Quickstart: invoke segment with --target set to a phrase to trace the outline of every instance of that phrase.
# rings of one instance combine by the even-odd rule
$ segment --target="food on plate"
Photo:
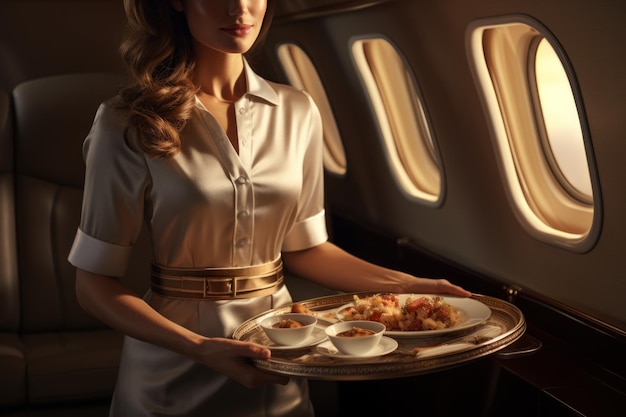
[[[351,329],[338,333],[337,332],[337,336],[344,337],[357,337],[370,336],[376,334],[374,333],[377,333],[372,330],[358,327],[352,327]]]
[[[312,315],[313,313],[312,311],[302,304],[300,303],[294,303],[291,308],[291,312],[293,313],[306,314]]]
[[[304,305],[296,302],[292,304],[291,309],[291,313],[304,314],[318,317],[332,322],[336,321],[336,311],[319,311],[315,312],[308,308]]]
[[[380,322],[385,324],[387,331],[407,331],[438,330],[452,327],[464,321],[463,313],[446,302],[442,296],[408,295],[402,304],[398,295],[394,294],[377,294],[361,297],[354,295],[354,304],[339,311],[339,315],[345,320],[367,320]]]
[[[290,319],[284,319],[277,322],[272,325],[273,328],[293,328],[302,327],[305,325],[304,324],[298,321]]]

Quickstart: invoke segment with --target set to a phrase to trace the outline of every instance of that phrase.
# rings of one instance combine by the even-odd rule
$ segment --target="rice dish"
[[[339,315],[345,320],[366,320],[377,321],[385,324],[387,331],[407,331],[438,330],[452,327],[464,321],[463,314],[457,309],[444,301],[443,296],[408,295],[402,304],[399,296],[395,294],[378,294],[362,297],[354,296],[354,304],[339,311]]]

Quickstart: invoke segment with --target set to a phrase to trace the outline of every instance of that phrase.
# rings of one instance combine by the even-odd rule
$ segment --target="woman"
[[[444,280],[422,279],[367,263],[327,242],[323,203],[322,133],[320,115],[308,94],[261,79],[249,66],[244,56],[270,24],[272,0],[125,0],[129,31],[121,50],[134,82],[100,107],[83,148],[86,171],[82,218],[69,259],[77,269],[76,289],[79,302],[89,312],[126,335],[116,391],[111,406],[111,416],[203,415],[270,416],[313,416],[305,381],[260,372],[252,364],[252,359],[269,359],[269,349],[229,338],[240,323],[254,315],[291,302],[290,294],[282,281],[282,260],[292,272],[336,290],[447,293],[468,297],[469,292]],[[131,249],[144,222],[149,230],[153,247],[152,286],[142,300],[123,286],[116,277],[123,276]],[[232,276],[244,276],[233,287]]]

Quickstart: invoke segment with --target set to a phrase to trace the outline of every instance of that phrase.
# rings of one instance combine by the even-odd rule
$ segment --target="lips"
[[[222,28],[223,31],[233,36],[240,37],[247,35],[252,29],[253,27],[252,25],[244,24],[233,24],[235,25],[230,25]]]

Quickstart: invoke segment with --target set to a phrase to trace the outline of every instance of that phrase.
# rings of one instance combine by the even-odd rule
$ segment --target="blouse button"
[[[236,243],[236,245],[239,249],[240,248],[247,246],[249,241],[248,240],[247,238],[241,238],[243,239],[239,239]]]
[[[248,179],[242,176],[240,177],[238,177],[235,182],[239,185],[243,185],[247,183]]]
[[[246,113],[246,108],[242,107],[239,109],[239,113],[243,115],[244,114]]]
[[[249,214],[250,213],[246,210],[243,210],[238,213],[238,218],[240,219],[244,219],[248,218]]]

